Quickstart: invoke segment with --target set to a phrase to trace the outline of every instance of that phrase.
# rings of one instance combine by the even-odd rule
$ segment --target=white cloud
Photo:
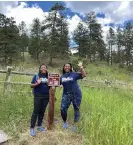
[[[78,2],[74,1],[67,1],[66,4],[66,6],[70,8],[73,12],[86,13],[91,12],[89,11],[93,11],[97,13],[101,12],[105,13],[105,15],[107,19],[111,19],[111,22],[119,23],[127,20],[133,19],[133,2],[131,1],[111,1],[113,2],[109,1],[85,1],[81,2],[77,1]]]
[[[78,15],[74,15],[72,18],[68,18],[67,20],[69,29],[69,33],[70,39],[72,37],[72,33],[76,28],[78,24],[81,20],[81,19]]]
[[[109,28],[109,26],[105,26],[105,24],[113,23],[117,24],[121,23],[121,24],[126,21],[129,20],[133,19],[133,2],[129,1],[81,1],[66,1],[66,6],[72,10],[73,12],[77,12],[81,14],[83,14],[87,13],[91,11],[94,11],[96,13],[101,13],[101,12],[105,14],[105,18],[97,18],[98,24],[99,22],[102,26],[103,34],[103,38],[106,43],[106,38]],[[116,31],[117,28],[115,26],[114,30]]]
[[[104,25],[112,22],[116,22],[117,23],[123,21],[128,20],[133,18],[133,3],[128,1],[120,2],[110,2],[106,1],[102,2],[98,1],[96,2],[92,1],[86,2],[88,1],[80,2],[79,2],[70,1],[66,2],[67,7],[71,8],[73,12],[78,12],[83,15],[88,12],[94,10],[96,13],[101,12],[105,13],[105,17],[106,16],[104,19],[100,18],[97,19],[100,24],[102,25],[104,40],[106,39],[106,35],[108,31],[109,27],[107,26],[105,27]],[[39,6],[35,4],[30,7],[28,5],[26,2],[17,2],[14,1],[10,2],[0,2],[0,13],[2,13],[9,17],[11,17],[11,16],[15,18],[17,24],[18,24],[22,21],[26,21],[25,22],[28,28],[30,28],[31,23],[34,18],[38,17],[41,21],[45,19],[44,16],[48,15],[48,12],[44,12]],[[71,39],[72,37],[72,33],[76,28],[81,19],[78,15],[75,14],[72,18],[68,16],[67,19],[69,30],[69,35]]]
[[[0,12],[4,14],[8,17],[14,17],[16,21],[17,26],[21,21],[25,21],[26,24],[28,29],[29,29],[31,24],[32,24],[32,20],[37,17],[41,20],[41,21],[45,19],[44,16],[48,15],[48,12],[44,12],[39,6],[35,4],[36,5],[32,5],[32,7],[29,7],[27,3],[25,2],[0,2]],[[76,28],[78,24],[81,20],[81,19],[78,15],[74,15],[72,18],[68,16],[67,19],[69,30],[69,35],[71,39],[72,37],[72,33]]]
[[[109,30],[109,26],[105,26],[105,24],[107,24],[111,22],[111,19],[109,18],[103,18],[105,19],[101,18],[97,18],[97,22],[100,24],[101,24],[103,32],[103,38],[106,43],[106,37]]]
[[[69,34],[70,38],[72,38],[72,34],[75,29],[76,29],[79,22],[81,22],[82,24],[82,22],[81,18],[77,15],[75,15],[71,18],[68,17],[67,21],[69,25]],[[105,23],[110,23],[111,21],[112,20],[108,18],[107,20],[107,18],[103,19],[102,18],[98,18],[97,20],[99,24],[100,23],[101,24],[103,32],[103,38],[105,42],[106,40],[106,36],[109,30],[109,26],[104,26]],[[73,40],[71,40],[71,44],[74,44]]]
[[[48,12],[44,12],[38,5],[34,5],[31,7],[30,8],[26,2],[0,2],[0,8],[2,7],[4,8],[0,10],[0,12],[1,12],[7,16],[8,17],[14,17],[16,21],[17,26],[21,21],[25,21],[26,24],[28,29],[29,29],[33,19],[38,17],[41,21],[44,20],[44,16],[48,15]]]
[[[0,1],[0,13],[4,13],[3,14],[7,13],[10,8],[15,8],[18,4],[18,2],[12,1],[9,2],[5,1]]]

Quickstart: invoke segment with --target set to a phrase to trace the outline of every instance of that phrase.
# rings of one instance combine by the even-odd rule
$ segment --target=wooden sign
[[[56,73],[51,73],[49,74],[48,75],[48,86],[59,86],[60,84],[60,75]]]

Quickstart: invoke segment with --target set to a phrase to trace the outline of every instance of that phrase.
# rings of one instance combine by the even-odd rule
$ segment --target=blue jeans
[[[61,115],[64,122],[66,122],[67,118],[67,111],[71,103],[73,104],[74,112],[74,122],[77,122],[79,120],[80,116],[80,111],[79,110],[81,102],[81,96],[79,96],[75,95],[77,94],[71,93],[67,92],[69,93],[63,94],[61,104]]]

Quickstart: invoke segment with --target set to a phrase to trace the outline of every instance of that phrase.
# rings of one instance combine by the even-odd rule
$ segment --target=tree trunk
[[[5,52],[4,62],[6,66],[7,63],[7,57]]]
[[[112,42],[111,44],[111,66],[112,64]]]
[[[50,56],[49,65],[52,66],[53,62],[53,58],[54,57]]]
[[[5,44],[5,51],[4,49],[5,53],[4,56],[5,54],[4,58],[5,60],[4,61],[6,62],[4,62],[6,66],[7,62],[7,51],[6,50],[7,44]]]
[[[49,65],[52,65],[53,61],[52,63],[53,56],[52,58],[53,54],[54,49],[55,51],[54,46],[54,40],[55,26],[56,18],[57,12],[55,12],[54,20],[52,30],[52,44],[50,52],[50,58]]]
[[[126,62],[127,66],[129,66],[130,54],[129,50],[129,46],[127,44],[126,53]]]
[[[93,59],[94,63],[95,61],[95,52],[93,55],[94,58]]]
[[[36,57],[37,61],[39,58],[39,52],[37,52]]]
[[[91,43],[89,39],[89,54],[88,55],[91,62]]]
[[[106,60],[105,59],[104,53],[102,53],[102,52],[98,55],[100,55],[100,61]]]
[[[118,63],[120,63],[120,45],[118,45]]]
[[[110,42],[109,44],[109,48],[108,59],[108,65],[110,65]]]
[[[25,48],[23,48],[23,59],[22,57],[23,61],[24,63],[24,52]]]

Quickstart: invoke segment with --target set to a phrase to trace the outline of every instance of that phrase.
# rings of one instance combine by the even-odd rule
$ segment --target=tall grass
[[[132,72],[130,72],[125,68],[118,68],[118,66],[110,66],[103,64],[95,63],[97,64],[89,64],[87,68],[86,69],[88,73],[88,78],[92,80],[94,79],[97,80],[102,80],[107,79],[113,81],[122,81],[127,82],[129,83],[133,81]]]
[[[132,140],[133,137],[132,134],[133,127],[132,129],[133,109],[133,101],[132,92],[123,91],[111,89],[110,90],[94,89],[87,89],[83,88],[83,99],[81,107],[81,111],[82,115],[81,120],[79,124],[79,131],[85,135],[87,139],[85,144],[92,145],[130,145],[133,143]]]
[[[110,88],[104,89],[100,89],[92,88],[94,89],[86,88],[82,87],[83,97],[82,96],[81,113],[81,118],[78,124],[78,131],[85,136],[84,144],[87,145],[132,145],[133,143],[133,128],[132,124],[133,118],[133,93],[129,91],[122,90],[108,89]],[[69,116],[69,120],[73,121],[73,109],[71,106],[68,112]]]
[[[132,126],[133,112],[132,114],[133,106],[133,101],[132,92],[122,91],[123,90],[105,89],[91,89],[82,87],[83,96],[82,100],[81,109],[81,118],[78,124],[78,131],[85,136],[86,140],[85,139],[84,144],[91,145],[131,145],[133,136],[132,135]],[[0,96],[0,111],[1,109],[0,118],[0,125],[3,130],[9,133],[14,136],[16,136],[20,133],[23,132],[29,128],[30,119],[33,107],[33,98],[31,94],[14,93],[8,96]],[[60,103],[62,90],[57,88],[56,93],[57,100],[56,105],[55,116],[60,117]],[[68,112],[68,117],[69,121],[73,121],[73,109],[71,106]]]
[[[19,134],[20,133],[25,131],[25,130],[29,125],[29,121],[32,109],[32,103],[33,105],[31,94],[24,94],[14,93],[16,94],[11,93],[13,94],[3,95],[5,96],[0,95],[0,128],[4,130],[7,133],[12,136],[18,136]]]
[[[132,124],[133,114],[133,92],[125,90],[118,90],[111,88],[105,88],[103,89],[82,87],[82,83],[80,81],[83,95],[82,98],[82,102],[80,110],[81,110],[81,118],[78,124],[78,133],[83,135],[85,139],[84,142],[85,145],[133,145],[133,131],[132,133],[133,128]],[[12,85],[11,88],[14,91],[23,91],[28,93],[14,93],[3,94],[3,83],[0,86],[0,129],[1,129],[13,136],[16,137],[22,132],[28,131],[30,124],[30,119],[33,108],[33,97],[31,93],[29,93],[31,90],[30,86]],[[88,78],[101,80],[106,78],[122,80],[129,82],[132,81],[132,76],[131,78],[125,69],[120,71],[113,66],[112,68],[106,67],[103,65],[89,65],[88,72]],[[57,88],[56,93],[57,101],[55,105],[55,116],[60,118],[60,106],[62,90],[61,88]],[[27,83],[31,81],[31,77],[24,76],[12,75],[11,81],[20,82],[27,82]],[[71,123],[73,120],[73,110],[72,105],[68,111],[68,119]],[[4,76],[0,76],[0,80],[4,80]]]

